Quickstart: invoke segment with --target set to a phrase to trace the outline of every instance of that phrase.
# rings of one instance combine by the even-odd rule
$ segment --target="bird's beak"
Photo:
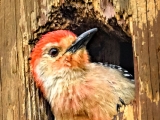
[[[83,33],[79,36],[77,38],[73,44],[67,49],[65,53],[68,52],[74,53],[81,48],[87,45],[87,44],[92,37],[97,31],[99,29],[95,28],[92,28],[94,29],[91,29]]]

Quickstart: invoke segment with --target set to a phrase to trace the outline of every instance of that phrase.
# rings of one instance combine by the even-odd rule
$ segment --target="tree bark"
[[[54,119],[47,101],[43,97],[35,85],[32,77],[30,73],[29,60],[28,60],[31,49],[32,46],[28,45],[29,39],[36,38],[34,32],[41,26],[43,27],[49,19],[49,14],[51,10],[51,6],[58,6],[65,2],[62,0],[4,0],[0,0],[0,71],[0,120],[54,120]],[[118,23],[128,35],[131,35],[132,39],[134,55],[134,66],[136,86],[136,102],[126,107],[124,112],[120,113],[115,119],[138,120],[160,120],[160,114],[159,116],[160,106],[160,98],[159,100],[160,92],[160,28],[159,30],[160,22],[160,0],[153,0],[149,1],[143,0],[125,0],[127,1],[119,0],[113,0],[114,10],[112,4],[105,0],[86,0],[84,4],[89,2],[93,4],[93,8],[106,18],[103,22],[107,25],[107,20],[112,16],[116,16]],[[128,25],[129,29],[126,29],[125,23]]]
[[[160,1],[158,0],[153,0],[149,1],[145,0],[140,1],[136,0],[131,0],[131,6],[133,10],[133,15],[131,21],[131,27],[133,42],[135,67],[136,83],[136,99],[137,103],[136,105],[137,115],[135,118],[139,120],[160,120],[160,113],[159,115],[160,107],[160,28],[159,30],[160,22]]]
[[[31,33],[38,28],[38,26],[43,24],[46,22],[49,9],[55,0],[49,2],[45,0],[41,1],[31,0],[1,0],[0,3],[0,53],[1,57],[0,62],[0,90],[1,90],[0,95],[0,120],[48,120],[49,118],[53,118],[53,116],[49,110],[48,106],[43,97],[39,95],[39,91],[35,87],[34,83],[30,76],[29,63],[28,59],[31,50],[29,44],[28,46],[28,41],[31,37]],[[40,22],[37,22],[37,16],[41,16]]]

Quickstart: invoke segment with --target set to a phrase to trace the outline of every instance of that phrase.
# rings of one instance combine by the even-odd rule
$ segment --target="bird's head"
[[[31,60],[30,62],[33,75],[35,78],[36,79],[37,79],[45,74],[45,76],[49,76],[51,75],[58,74],[57,70],[58,71],[71,69],[75,69],[79,68],[83,69],[83,68],[89,61],[89,57],[87,52],[85,48],[86,45],[89,41],[93,35],[97,30],[97,28],[93,28],[93,29],[87,31],[83,33],[79,36],[78,37],[73,33],[71,31],[65,30],[59,30],[51,32],[48,33],[43,36],[42,37],[38,42],[35,47],[32,51],[31,56]]]

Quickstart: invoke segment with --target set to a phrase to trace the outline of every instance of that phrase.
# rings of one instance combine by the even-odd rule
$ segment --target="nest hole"
[[[32,34],[32,39],[28,41],[30,45],[34,46],[41,37],[44,33],[45,34],[50,31],[61,29],[66,29],[71,31],[78,35],[79,35],[85,31],[95,27],[99,28],[98,29],[98,31],[94,36],[87,46],[87,49],[90,55],[91,61],[94,62],[107,62],[113,64],[119,65],[126,69],[132,74],[134,75],[133,60],[132,40],[130,36],[124,32],[122,28],[118,25],[116,18],[112,18],[108,19],[107,24],[105,19],[96,11],[94,11],[92,4],[88,3],[88,4],[80,2],[65,2],[65,3],[61,5],[56,7],[52,5],[51,11],[50,11],[47,23],[45,25],[41,26],[35,31]],[[39,17],[37,17],[38,21]]]
[[[78,35],[92,28],[97,27],[98,31],[94,36],[87,46],[87,49],[89,53],[91,61],[94,62],[107,62],[113,64],[119,65],[130,72],[130,73],[134,75],[133,59],[132,40],[130,36],[118,25],[116,18],[111,18],[106,22],[105,18],[103,18],[96,10],[95,12],[91,3],[85,4],[87,3],[77,2],[66,2],[63,4],[57,7],[53,6],[52,7],[48,17],[48,20],[45,25],[41,26],[39,26],[37,30],[36,30],[32,33],[32,37],[29,41],[29,43],[33,48],[35,45],[41,37],[43,35],[50,31],[52,31],[60,29],[64,29],[69,30],[73,32]],[[49,108],[46,109],[50,120],[53,120],[54,118]],[[38,15],[37,19],[37,23],[39,21],[40,17]],[[46,102],[46,106],[49,106],[48,102]]]

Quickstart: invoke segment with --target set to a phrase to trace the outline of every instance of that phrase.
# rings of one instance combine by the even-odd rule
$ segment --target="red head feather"
[[[67,38],[69,36],[75,37],[76,39],[76,35],[70,31],[66,30],[59,30],[55,31],[49,32],[47,34],[43,35],[41,39],[38,42],[35,47],[36,48],[33,48],[31,55],[31,61],[30,61],[32,72],[35,78],[37,75],[34,70],[36,66],[38,63],[39,57],[40,59],[42,55],[42,51],[45,45],[49,43],[59,43],[63,38]],[[37,86],[41,86],[42,83],[40,82],[42,81],[36,80],[35,79]]]
[[[33,50],[33,52],[31,54],[31,63],[32,69],[34,65],[36,60],[40,58],[42,53],[42,49],[46,44],[51,43],[59,43],[62,39],[67,37],[70,36],[76,37],[77,36],[73,33],[67,30],[59,30],[51,32],[50,32],[42,36],[42,37],[38,42]]]

